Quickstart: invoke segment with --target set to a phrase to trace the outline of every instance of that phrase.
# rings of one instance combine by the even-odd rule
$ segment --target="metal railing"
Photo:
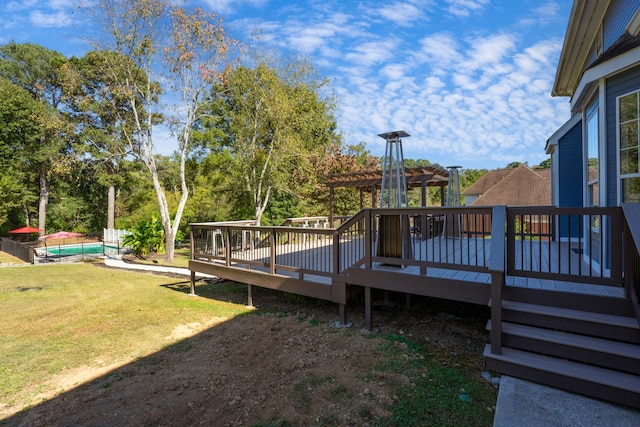
[[[576,281],[584,283],[618,286],[622,283],[622,211],[615,207],[567,208],[543,207],[507,208],[507,275],[553,280]]]

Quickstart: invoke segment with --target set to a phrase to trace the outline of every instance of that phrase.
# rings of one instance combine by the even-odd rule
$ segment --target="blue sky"
[[[372,154],[384,155],[384,142],[377,134],[395,130],[406,130],[411,136],[403,140],[404,158],[427,159],[445,166],[454,164],[469,168],[499,168],[514,160],[534,165],[545,159],[544,147],[548,137],[570,117],[568,98],[551,98],[552,85],[572,4],[571,0],[424,0],[386,1],[314,0],[304,1],[251,0],[188,0],[187,5],[199,5],[224,17],[225,28],[236,39],[249,42],[251,33],[259,28],[267,45],[285,53],[295,52],[307,56],[323,75],[330,78],[338,100],[338,123],[346,144],[364,142]],[[74,0],[4,0],[0,5],[0,45],[12,41],[37,43],[67,55],[83,55],[88,49],[87,30],[92,25]],[[174,144],[167,140],[158,150],[167,154]],[[84,0],[85,6],[93,0]]]

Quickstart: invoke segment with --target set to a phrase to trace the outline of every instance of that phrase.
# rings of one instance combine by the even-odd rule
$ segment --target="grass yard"
[[[185,279],[110,269],[87,263],[2,268],[0,278],[0,425],[176,425],[329,426],[355,425],[386,426],[458,425],[492,426],[497,390],[481,377],[483,366],[481,351],[486,339],[484,312],[469,315],[470,306],[443,307],[441,301],[428,301],[414,311],[384,311],[376,313],[377,333],[364,332],[360,323],[348,329],[329,327],[337,316],[336,305],[259,288],[252,291],[259,310],[245,308],[246,286],[231,282],[197,285],[198,297],[190,297]],[[363,322],[362,313],[352,310],[353,322]]]
[[[0,326],[0,404],[11,405],[42,393],[47,379],[66,370],[83,366],[96,367],[116,365],[146,355],[176,341],[166,339],[179,324],[199,323],[206,325],[216,320],[229,318],[248,311],[244,306],[208,299],[193,298],[164,286],[183,280],[179,279],[100,268],[89,264],[63,264],[2,269],[0,277],[0,304],[2,315]]]

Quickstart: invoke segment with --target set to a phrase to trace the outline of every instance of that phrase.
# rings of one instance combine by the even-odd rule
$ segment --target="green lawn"
[[[27,398],[39,392],[38,386],[49,377],[66,369],[83,366],[98,366],[128,361],[147,354],[171,343],[166,339],[177,325],[195,322],[205,323],[215,317],[229,318],[247,312],[244,306],[203,298],[193,298],[164,286],[174,283],[180,279],[101,268],[90,264],[62,264],[2,269],[0,277],[0,310],[2,317],[0,324],[0,402],[11,404],[17,399]]]
[[[57,374],[64,374],[75,369],[110,367],[127,363],[173,344],[181,345],[180,337],[167,339],[178,326],[199,323],[203,325],[252,312],[260,314],[241,305],[221,301],[238,292],[247,292],[243,285],[234,283],[209,285],[201,284],[198,289],[199,298],[188,297],[188,283],[182,279],[104,268],[86,263],[2,268],[0,277],[0,414],[4,405],[19,406],[33,402],[40,393],[63,391],[47,388],[47,381]],[[467,364],[462,356],[450,356],[455,349],[426,346],[396,334],[363,334],[351,329],[345,336],[345,345],[352,345],[354,340],[382,339],[382,347],[356,367],[359,377],[378,384],[382,378],[401,376],[407,380],[399,383],[388,382],[396,401],[388,407],[390,418],[378,419],[371,414],[363,413],[358,416],[372,425],[387,426],[452,425],[491,425],[493,417],[491,406],[495,404],[496,390],[482,381],[473,365],[477,365],[477,355]],[[350,384],[332,384],[332,397],[342,402],[352,393]],[[299,387],[307,393],[296,392],[297,398],[314,399],[313,388],[305,383]],[[318,304],[301,298],[298,302],[303,312],[305,304]],[[318,323],[311,318],[308,328],[316,328]],[[318,425],[333,425],[329,418]],[[279,312],[275,315],[290,316],[299,315]],[[279,425],[290,425],[284,420]]]

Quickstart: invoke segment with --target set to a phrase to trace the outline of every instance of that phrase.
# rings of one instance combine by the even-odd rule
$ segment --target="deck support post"
[[[192,270],[190,273],[190,296],[196,296],[195,287],[196,276],[196,272]]]
[[[491,350],[491,354],[502,355],[502,305],[504,281],[504,273],[496,272],[491,272],[491,329],[490,334]]]
[[[491,329],[490,333],[491,349],[491,353],[498,355],[502,354],[502,313],[503,293],[506,275],[505,266],[505,223],[507,216],[507,210],[506,206],[497,206],[492,208],[492,228],[491,233],[492,244],[490,257],[488,265],[491,276],[491,289],[490,293],[491,303]]]
[[[368,287],[364,287],[365,301],[365,323],[366,329],[370,331],[373,329],[372,322],[372,297],[371,288],[367,286]]]
[[[248,291],[247,295],[248,300],[247,301],[247,306],[249,307],[253,307],[252,290],[252,285],[249,284],[247,290]]]
[[[347,311],[346,304],[339,303],[339,320],[342,326],[343,324],[343,326],[347,325]]]

